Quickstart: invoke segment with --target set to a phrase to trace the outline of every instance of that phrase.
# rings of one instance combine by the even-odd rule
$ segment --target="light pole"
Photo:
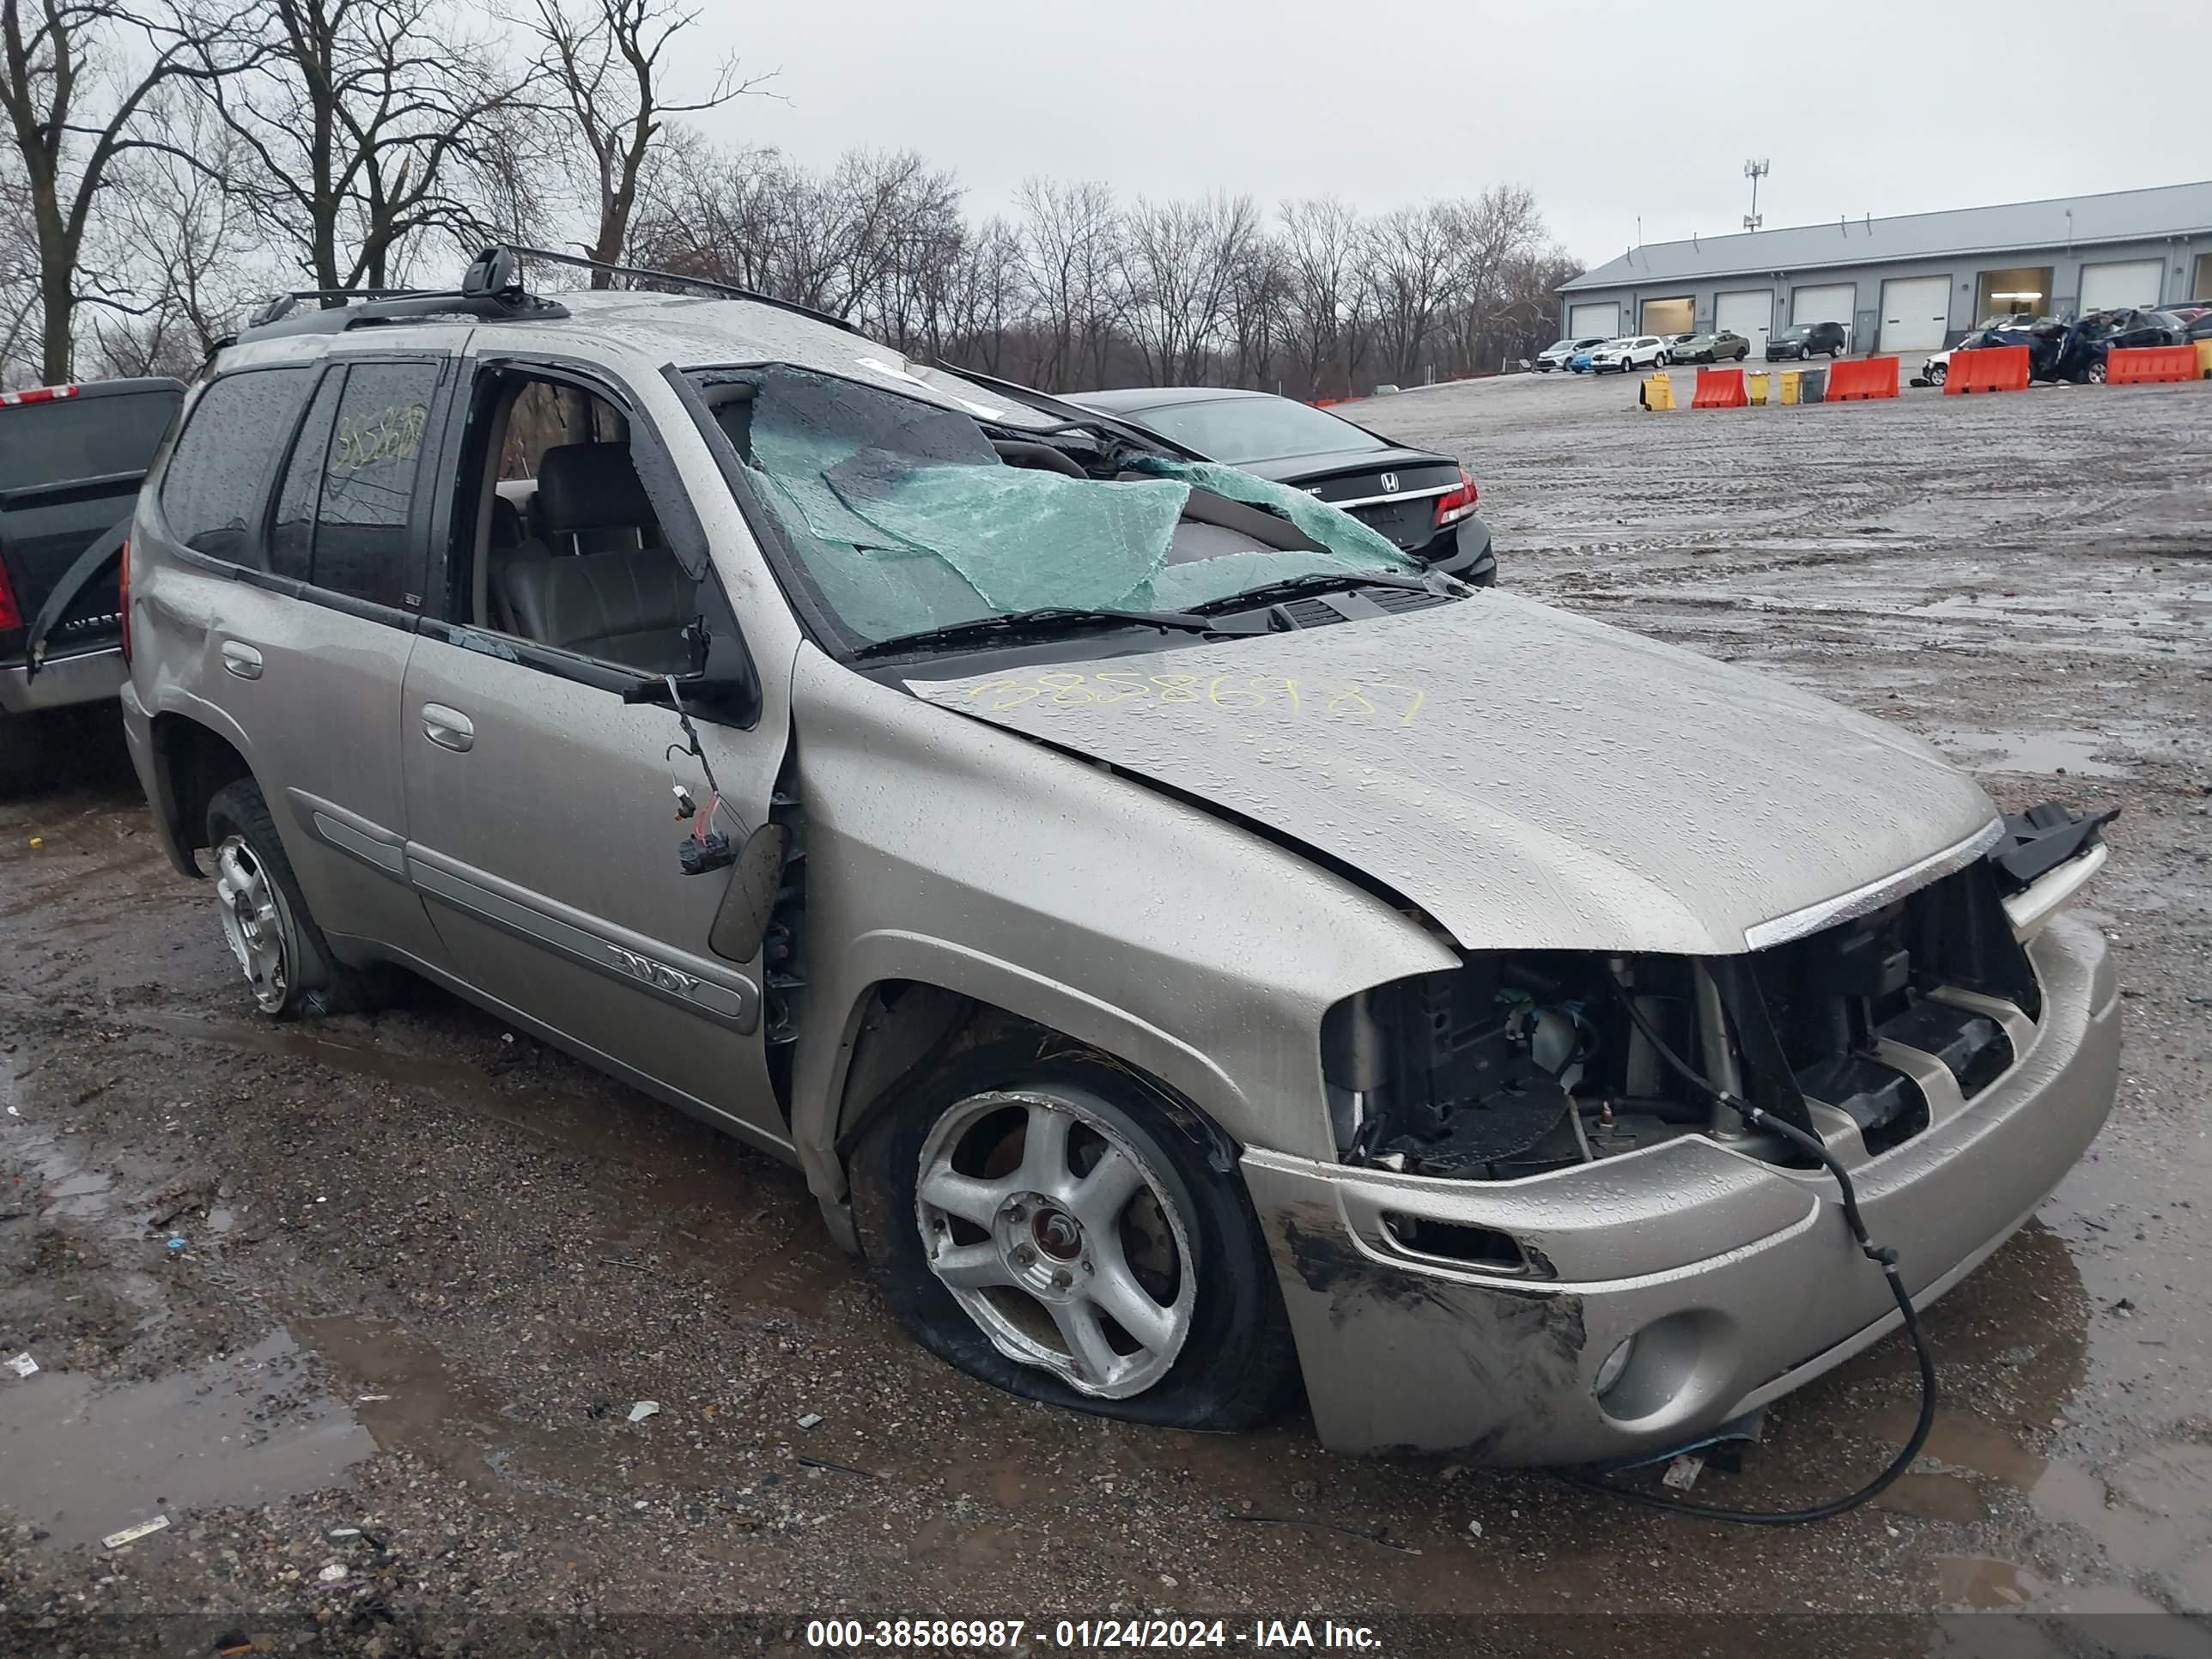
[[[1770,172],[1770,162],[1764,159],[1746,161],[1743,175],[1752,181],[1751,212],[1742,221],[1746,231],[1757,232],[1763,222],[1757,208],[1759,181]]]

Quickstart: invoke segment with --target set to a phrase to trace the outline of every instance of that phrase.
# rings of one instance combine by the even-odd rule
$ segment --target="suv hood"
[[[1608,948],[1723,955],[1776,942],[1883,902],[1978,857],[1996,829],[1995,808],[1973,781],[1912,736],[1777,681],[1510,595],[1488,592],[1432,608],[1238,641],[907,684],[919,697],[1149,779],[1291,838],[1391,890],[1442,925],[1463,948]],[[1128,850],[1138,857],[1173,857],[1160,847]]]

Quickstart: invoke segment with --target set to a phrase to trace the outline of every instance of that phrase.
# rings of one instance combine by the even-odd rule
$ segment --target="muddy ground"
[[[970,1383],[909,1345],[827,1238],[798,1176],[426,988],[391,1012],[277,1029],[255,1021],[204,888],[167,866],[108,722],[85,724],[50,786],[0,813],[0,1358],[28,1352],[36,1376],[0,1370],[0,1652],[560,1650],[585,1632],[594,1651],[803,1647],[809,1615],[1108,1616],[1161,1610],[1230,1618],[1436,1616],[1392,1628],[1391,1650],[1566,1647],[1570,1615],[1689,1616],[1643,1645],[1777,1650],[1778,1629],[1869,1651],[1981,1650],[1992,1626],[1936,1617],[1978,1608],[2095,1614],[2068,1630],[2002,1626],[2002,1650],[2212,1651],[2204,1626],[2145,1616],[2212,1607],[2212,1138],[2208,1138],[2212,884],[2212,387],[2054,388],[1992,398],[1643,416],[1621,383],[1549,379],[1412,393],[1352,411],[1389,433],[1466,456],[1516,589],[1804,684],[1929,734],[2012,805],[2045,797],[2124,809],[2092,903],[2114,939],[2125,988],[2126,1073],[2111,1125],[2034,1221],[1931,1314],[1945,1404],[1923,1465],[1876,1506],[1816,1527],[1759,1532],[1656,1516],[1530,1474],[1332,1459],[1297,1416],[1244,1439],[1165,1434],[1053,1413]],[[1911,1354],[1893,1340],[1779,1406],[1738,1474],[1709,1469],[1698,1496],[1758,1506],[1815,1500],[1878,1468],[1911,1421]],[[100,1538],[159,1512],[170,1528],[115,1551]],[[682,1617],[757,1615],[706,1632]]]

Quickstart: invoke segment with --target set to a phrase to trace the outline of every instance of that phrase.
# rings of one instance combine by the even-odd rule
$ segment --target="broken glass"
[[[738,451],[757,491],[777,517],[820,595],[852,632],[876,640],[986,617],[1046,608],[1179,609],[1304,574],[1411,573],[1420,568],[1367,526],[1300,492],[1227,467],[1139,453],[1124,455],[1122,476],[1109,480],[1006,464],[972,416],[917,398],[811,372],[772,368],[748,373],[752,396],[718,405],[715,420]],[[1250,531],[1185,519],[1194,490],[1260,508],[1280,525],[1279,546],[1270,544],[1269,520],[1248,515]]]

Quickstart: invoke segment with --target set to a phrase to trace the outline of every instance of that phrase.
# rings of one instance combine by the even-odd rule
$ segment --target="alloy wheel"
[[[1128,1398],[1154,1387],[1170,1372],[1192,1329],[1198,1284],[1190,1223],[1178,1212],[1169,1183],[1105,1115],[1058,1094],[1015,1091],[980,1093],[953,1103],[933,1126],[921,1147],[915,1206],[925,1260],[941,1284],[1004,1356],[1055,1373],[1079,1393],[1108,1399]]]
[[[291,985],[290,921],[277,888],[243,836],[232,834],[215,851],[215,887],[226,939],[248,981],[258,1006],[265,1013],[276,1013],[283,1007]]]

